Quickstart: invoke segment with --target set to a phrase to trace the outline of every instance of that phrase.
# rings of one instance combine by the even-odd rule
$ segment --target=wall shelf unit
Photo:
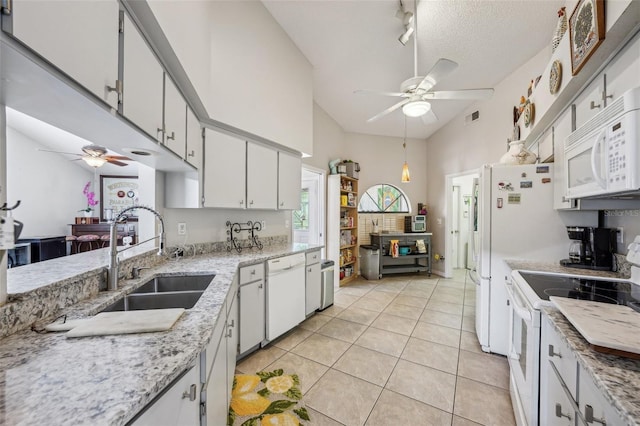
[[[335,271],[334,282],[339,282],[340,287],[354,280],[359,275],[358,254],[358,214],[357,210],[358,198],[358,180],[344,175],[330,175],[328,179],[327,246],[328,257],[338,265]]]

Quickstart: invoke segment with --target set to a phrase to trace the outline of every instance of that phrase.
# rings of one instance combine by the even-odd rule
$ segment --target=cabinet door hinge
[[[206,404],[205,402],[201,402],[200,405],[200,413],[201,417],[206,417]]]
[[[1,0],[0,3],[0,9],[2,14],[7,15],[11,15],[12,9],[12,0]]]

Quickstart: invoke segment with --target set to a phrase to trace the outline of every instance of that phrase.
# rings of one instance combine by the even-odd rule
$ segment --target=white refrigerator
[[[504,259],[513,259],[556,262],[567,257],[569,242],[566,230],[566,225],[596,225],[591,220],[597,220],[596,213],[572,212],[559,212],[553,209],[553,164],[532,164],[528,165],[486,165],[481,168],[479,181],[477,209],[477,244],[474,250],[476,269],[471,271],[472,280],[476,283],[476,331],[483,351],[507,355],[509,335],[508,305],[505,281],[511,275]]]

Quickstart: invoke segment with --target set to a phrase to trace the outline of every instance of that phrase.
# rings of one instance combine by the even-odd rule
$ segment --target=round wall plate
[[[562,75],[562,65],[559,60],[555,60],[552,65],[550,72],[549,81],[549,89],[551,94],[557,93],[561,85]]]
[[[524,114],[524,121],[525,127],[528,127],[533,124],[535,111],[533,103],[527,103],[525,106],[523,114]]]

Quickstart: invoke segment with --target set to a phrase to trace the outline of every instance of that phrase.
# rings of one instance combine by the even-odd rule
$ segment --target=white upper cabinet
[[[301,177],[301,157],[283,152],[278,152],[278,208],[282,210],[296,210],[300,209]]]
[[[164,145],[182,158],[186,158],[186,102],[169,76],[165,72],[165,89],[164,112]]]
[[[602,73],[594,79],[576,99],[574,103],[575,109],[576,129],[580,127],[604,108],[604,99],[603,101],[604,87]]]
[[[123,92],[122,109],[123,115],[152,137],[161,142],[162,138],[163,112],[163,84],[164,72],[159,62],[129,18],[125,13],[124,20]]]
[[[115,88],[118,72],[119,4],[117,0],[95,1],[81,1],[67,0],[53,1],[36,0],[32,1],[14,1],[12,13],[13,25],[13,35],[98,97],[115,109],[118,105],[118,94],[114,91],[110,91],[109,87]]]
[[[628,90],[640,86],[640,32],[634,38],[605,68],[606,82],[607,105],[624,94]]]
[[[247,208],[254,209],[277,209],[278,171],[278,166],[277,151],[267,147],[250,142],[247,143]]]
[[[245,200],[246,196],[246,141],[209,129],[205,129],[203,183],[204,207],[232,208],[241,209],[246,208]]]
[[[202,129],[196,115],[192,112],[190,108],[187,108],[187,138],[186,145],[187,153],[186,160],[197,169],[201,170],[203,161],[202,156],[203,142]]]

